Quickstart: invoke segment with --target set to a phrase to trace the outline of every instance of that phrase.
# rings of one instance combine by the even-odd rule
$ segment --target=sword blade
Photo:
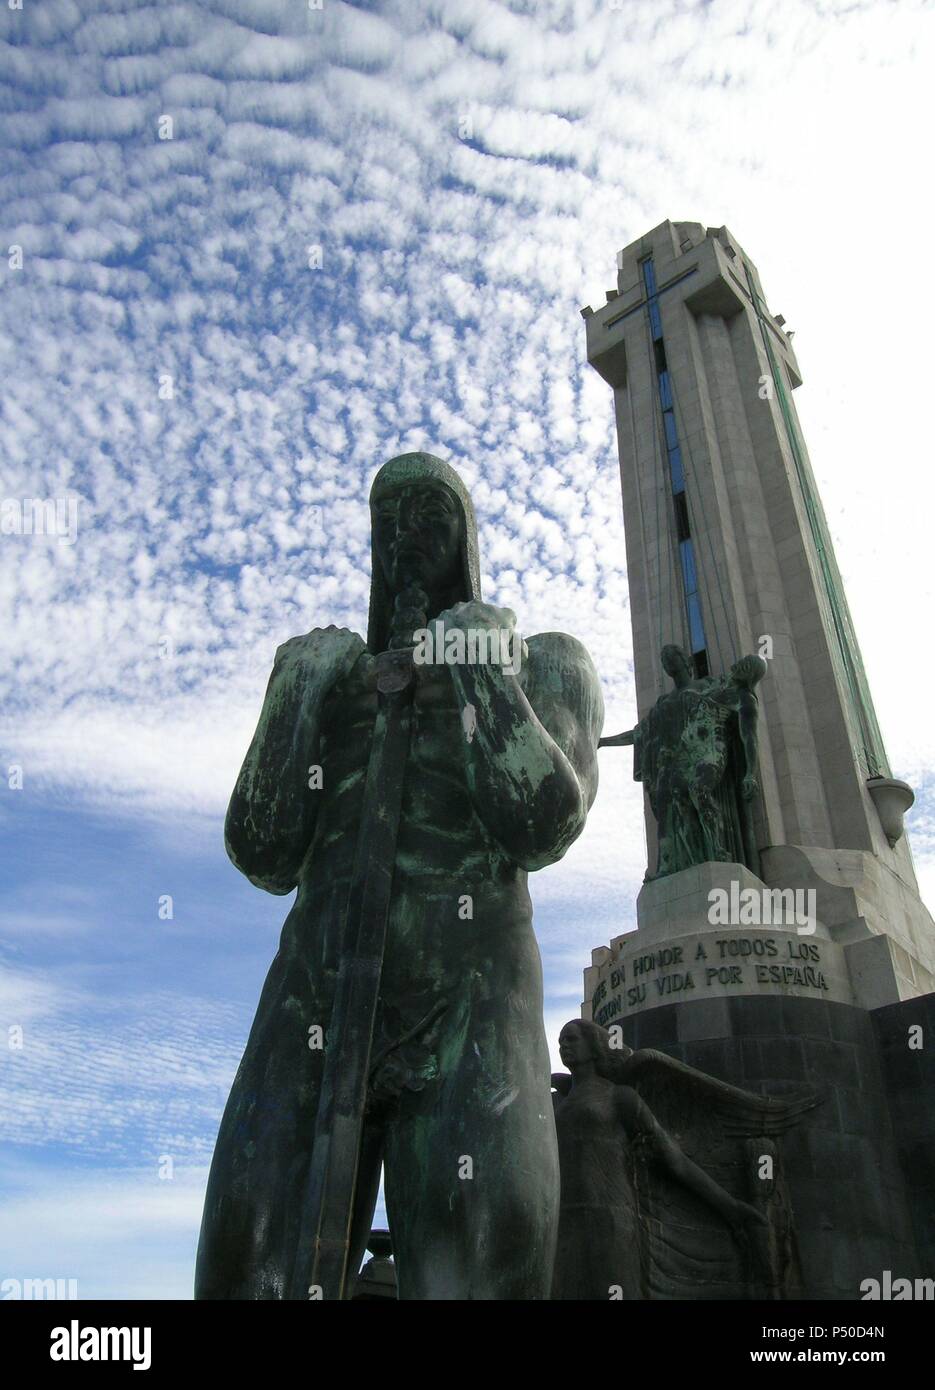
[[[401,688],[396,677],[380,686],[379,703],[367,773],[364,806],[343,933],[344,948],[338,972],[311,1160],[303,1206],[304,1213],[291,1283],[291,1299],[309,1299],[317,1286],[324,1300],[343,1299],[348,1281],[348,1262],[374,1030],[381,982],[404,778],[410,740],[412,687],[411,678]],[[392,670],[397,672],[403,654],[393,653]]]

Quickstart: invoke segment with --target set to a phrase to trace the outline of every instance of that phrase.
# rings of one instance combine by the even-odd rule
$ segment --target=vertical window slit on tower
[[[653,259],[650,255],[639,263],[646,293],[653,354],[667,456],[676,534],[680,555],[683,593],[694,671],[698,679],[708,674],[708,665],[704,627],[681,454],[675,417],[672,384],[663,337]]]
[[[680,543],[688,541],[690,537],[690,528],[686,495],[683,489],[673,496],[677,538]]]

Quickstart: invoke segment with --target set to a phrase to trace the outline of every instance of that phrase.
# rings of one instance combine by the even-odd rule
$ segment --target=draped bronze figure
[[[702,862],[740,862],[758,874],[759,859],[752,827],[751,804],[757,793],[757,736],[758,704],[755,688],[766,672],[766,663],[756,655],[741,657],[726,676],[693,679],[687,657],[680,647],[669,645],[662,649],[662,665],[675,687],[659,698],[646,715],[631,731],[601,740],[601,746],[634,746],[634,778],[644,784],[658,829],[658,859],[654,871],[647,870],[646,879],[660,878]]]

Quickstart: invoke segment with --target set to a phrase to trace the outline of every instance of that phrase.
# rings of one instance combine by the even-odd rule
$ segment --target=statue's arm
[[[755,697],[747,692],[743,692],[739,701],[738,716],[739,737],[743,756],[742,761],[742,794],[748,799],[755,794],[757,787],[756,782],[758,747],[758,702]]]
[[[559,860],[581,832],[598,787],[597,746],[603,719],[603,700],[596,671],[584,647],[567,634],[551,633],[529,638],[524,680],[503,666],[491,664],[455,665],[450,669],[461,708],[473,705],[476,717],[475,733],[464,746],[468,786],[474,809],[494,839],[514,862],[531,871]],[[465,626],[487,614],[509,612],[471,603],[453,610]]]
[[[735,1198],[688,1157],[659,1123],[639,1094],[627,1086],[620,1086],[620,1103],[627,1131],[648,1143],[655,1159],[669,1174],[671,1178],[685,1187],[720,1214],[730,1227],[736,1230],[749,1221],[762,1222],[761,1214],[753,1207]]]
[[[599,741],[599,746],[629,746],[633,745],[636,731],[635,728],[614,736],[602,737]]]
[[[256,885],[274,894],[286,894],[296,886],[298,873],[314,832],[319,792],[310,787],[310,768],[317,763],[322,701],[334,682],[342,677],[365,648],[360,637],[343,629],[316,629],[302,637],[294,638],[278,648],[255,735],[245,758],[230,801],[225,824],[225,844],[232,863]]]

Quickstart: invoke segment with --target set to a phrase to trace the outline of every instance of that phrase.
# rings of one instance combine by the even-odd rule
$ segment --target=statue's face
[[[446,488],[426,483],[405,486],[379,499],[375,506],[374,532],[376,552],[387,585],[394,594],[409,584],[417,584],[431,594],[450,588],[458,578],[460,565],[461,519],[459,506]]]
[[[559,1036],[559,1053],[564,1066],[571,1068],[579,1063],[591,1060],[592,1052],[589,1040],[581,1028],[573,1022],[565,1025]]]
[[[763,659],[753,655],[748,655],[739,659],[732,668],[731,673],[736,683],[752,690],[766,674],[767,666]]]

